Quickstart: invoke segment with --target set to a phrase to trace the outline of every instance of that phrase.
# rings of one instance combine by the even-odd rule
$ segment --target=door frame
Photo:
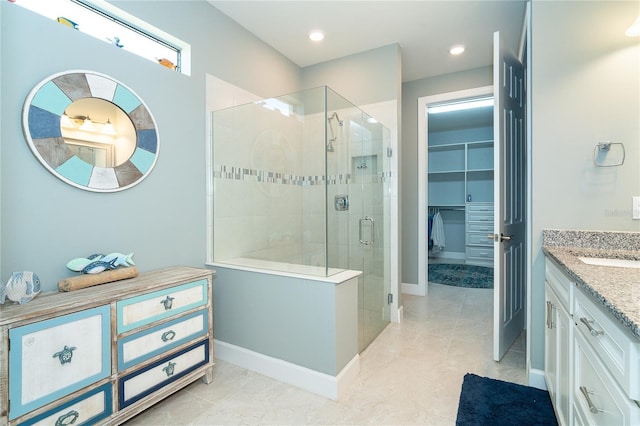
[[[418,98],[418,212],[418,284],[403,284],[402,293],[424,296],[428,293],[428,249],[427,226],[428,196],[428,121],[426,117],[427,107],[432,104],[493,95],[493,85],[474,88],[421,97]]]

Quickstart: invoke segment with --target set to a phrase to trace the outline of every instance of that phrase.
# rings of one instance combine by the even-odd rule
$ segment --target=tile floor
[[[333,401],[222,361],[217,361],[213,384],[206,385],[198,381],[129,421],[128,425],[431,425],[454,425],[463,376],[467,372],[522,384],[526,383],[524,343],[522,335],[499,364],[492,361],[492,290],[463,288],[430,283],[428,297],[404,295],[404,320],[402,324],[391,323],[361,355],[359,379],[340,401]]]

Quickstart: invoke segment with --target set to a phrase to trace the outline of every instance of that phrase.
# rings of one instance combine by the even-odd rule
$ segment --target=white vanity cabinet
[[[574,342],[575,357],[574,370],[575,378],[573,386],[574,404],[576,416],[582,424],[615,425],[640,425],[640,406],[634,401],[640,401],[640,342],[614,321],[612,317],[595,304],[587,294],[579,289],[576,291],[574,321],[577,329]]]
[[[176,267],[142,274],[135,278],[65,293],[44,294],[24,305],[3,305],[0,309],[0,359],[9,361],[0,364],[0,425],[36,424],[47,425],[120,424],[146,408],[201,377],[207,383],[211,382],[213,365],[212,290],[213,271],[186,267]]]
[[[545,356],[545,379],[560,425],[640,425],[640,341],[621,325],[605,307],[598,305],[593,296],[579,286],[550,259],[546,258],[546,301]]]
[[[546,308],[545,317],[546,321],[545,332],[545,381],[556,412],[556,416],[560,425],[571,425],[573,420],[570,393],[572,370],[570,363],[572,356],[573,325],[571,317],[572,309],[571,301],[573,296],[575,285],[553,262],[546,261],[546,273],[545,294]]]

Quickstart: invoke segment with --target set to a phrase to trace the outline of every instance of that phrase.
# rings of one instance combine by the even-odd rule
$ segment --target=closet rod
[[[465,211],[465,208],[454,208],[436,207],[430,207],[429,210],[432,211]]]

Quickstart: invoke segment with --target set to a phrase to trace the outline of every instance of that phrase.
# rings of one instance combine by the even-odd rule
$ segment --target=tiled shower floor
[[[462,380],[467,372],[522,384],[526,383],[523,336],[518,340],[500,363],[492,361],[492,290],[454,287],[430,283],[428,297],[404,295],[404,322],[400,324],[391,323],[361,355],[359,379],[346,395],[336,402],[221,361],[216,361],[213,384],[206,385],[198,381],[129,421],[128,425],[418,425],[454,425]]]

